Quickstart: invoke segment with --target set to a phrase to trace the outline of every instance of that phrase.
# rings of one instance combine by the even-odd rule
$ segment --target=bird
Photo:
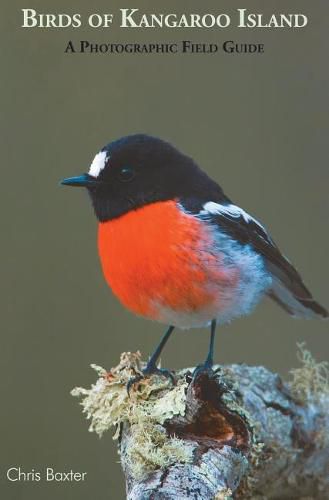
[[[190,157],[165,140],[146,134],[133,134],[110,142],[95,155],[87,173],[63,179],[61,185],[87,188],[98,222],[98,249],[104,277],[114,294],[127,309],[139,316],[165,324],[167,329],[138,379],[156,374],[172,378],[172,373],[164,368],[159,368],[158,363],[161,352],[175,328],[183,329],[210,327],[209,350],[204,362],[196,366],[194,376],[213,369],[216,326],[229,323],[236,318],[251,313],[264,296],[270,297],[291,316],[303,318],[328,318],[328,311],[313,298],[295,267],[281,252],[265,227],[255,218],[225,195],[221,187]]]

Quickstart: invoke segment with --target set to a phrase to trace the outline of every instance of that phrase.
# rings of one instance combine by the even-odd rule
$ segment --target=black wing
[[[283,307],[286,311],[295,316],[306,317],[320,316],[324,318],[328,317],[328,311],[314,300],[311,294],[304,284],[300,275],[294,267],[289,261],[281,252],[262,224],[239,207],[225,200],[221,203],[207,202],[199,211],[198,216],[206,219],[217,225],[223,231],[228,235],[242,244],[247,244],[264,257],[267,268],[271,274],[273,279],[272,289],[267,294]]]

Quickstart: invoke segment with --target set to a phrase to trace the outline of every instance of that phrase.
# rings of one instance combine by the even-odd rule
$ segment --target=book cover
[[[2,91],[1,248],[2,276],[1,407],[1,448],[0,495],[5,500],[164,498],[215,498],[210,489],[190,490],[185,484],[196,453],[193,443],[210,451],[209,434],[204,442],[196,431],[170,430],[171,400],[151,399],[150,407],[162,415],[160,434],[155,438],[144,415],[145,436],[129,451],[131,463],[123,474],[117,449],[120,439],[128,440],[123,414],[136,411],[129,402],[113,410],[113,400],[125,393],[104,393],[113,420],[108,424],[94,392],[88,392],[92,384],[111,383],[122,353],[140,353],[146,363],[168,325],[178,326],[161,355],[161,368],[174,372],[203,363],[207,354],[210,322],[217,320],[214,365],[262,367],[285,384],[307,374],[309,387],[296,388],[306,396],[296,402],[299,417],[312,386],[322,403],[307,450],[320,452],[303,467],[321,478],[313,486],[305,479],[306,498],[327,498],[329,491],[322,468],[327,462],[328,446],[319,430],[325,431],[328,386],[326,366],[329,345],[328,322],[319,319],[328,307],[328,4],[318,1],[263,2],[259,1],[111,1],[12,0],[1,6]],[[188,468],[170,497],[153,492],[151,480],[166,482],[166,475],[177,465]],[[216,498],[249,498],[241,483],[247,472],[241,469],[233,481],[226,477]],[[287,479],[288,490],[281,485],[266,498],[303,498]],[[233,445],[226,436],[220,448],[231,446],[251,467],[250,454],[237,438]],[[62,185],[61,181],[82,174],[88,186],[78,190]],[[193,375],[174,383],[187,395]],[[290,266],[297,269],[315,301],[307,295]],[[290,407],[271,406],[288,420]],[[137,398],[139,381],[132,380],[130,398]],[[174,244],[180,260],[169,265]],[[167,373],[158,378],[169,387],[171,380]],[[185,406],[171,413],[184,419]],[[306,363],[308,371],[290,373]],[[301,437],[295,446],[306,453]],[[166,456],[163,441],[171,435]],[[216,433],[225,424],[219,418]],[[89,365],[105,368],[96,373]],[[133,487],[144,488],[144,496]]]

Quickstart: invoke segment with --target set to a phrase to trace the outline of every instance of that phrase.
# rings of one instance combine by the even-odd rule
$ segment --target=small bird
[[[135,314],[166,324],[168,328],[144,369],[144,377],[156,372],[170,377],[170,371],[157,368],[159,356],[175,327],[183,329],[210,326],[210,345],[206,360],[196,368],[195,374],[212,368],[216,324],[227,323],[240,316],[249,314],[264,295],[269,296],[292,316],[306,318],[328,318],[328,311],[314,300],[295,268],[281,252],[263,225],[227,197],[219,185],[200,169],[194,160],[163,140],[143,133],[124,137],[108,144],[95,155],[87,174],[62,180],[63,185],[87,187],[98,222],[98,246],[101,264],[106,281],[123,305]]]

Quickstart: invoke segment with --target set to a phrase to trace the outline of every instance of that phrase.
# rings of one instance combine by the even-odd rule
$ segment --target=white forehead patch
[[[93,177],[97,178],[101,172],[105,167],[108,158],[108,154],[106,151],[102,151],[98,153],[97,153],[93,160],[89,170],[89,175],[93,176]]]

